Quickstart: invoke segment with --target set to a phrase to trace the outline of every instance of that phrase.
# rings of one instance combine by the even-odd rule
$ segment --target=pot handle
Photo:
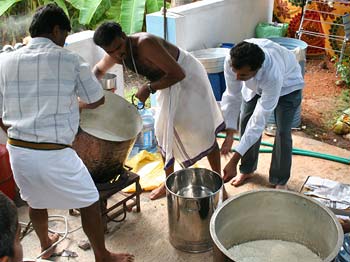
[[[200,209],[200,202],[198,200],[186,199],[185,201],[185,205],[184,207],[187,211],[192,212],[196,212],[200,211],[201,207]],[[193,207],[193,205],[188,204],[192,202],[193,204],[193,202],[196,203],[195,207]]]

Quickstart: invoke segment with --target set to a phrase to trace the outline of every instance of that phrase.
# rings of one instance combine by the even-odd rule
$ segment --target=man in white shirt
[[[278,189],[287,189],[286,185],[290,177],[292,158],[292,144],[291,125],[296,111],[301,102],[304,83],[300,66],[294,54],[284,47],[267,39],[248,39],[234,46],[225,61],[224,72],[227,87],[222,99],[221,105],[227,129],[227,135],[221,149],[222,154],[229,154],[233,141],[233,133],[238,130],[238,122],[240,122],[241,139],[232,157],[224,169],[224,182],[232,180],[231,184],[235,186],[243,185],[244,181],[252,176],[257,167],[261,136],[270,115],[274,112],[277,126],[268,181]],[[240,171],[237,175],[237,166],[241,159]]]
[[[4,122],[2,127],[7,130],[8,138],[7,148],[9,152],[11,166],[16,183],[20,189],[21,198],[29,204],[29,215],[34,229],[40,241],[42,258],[48,258],[53,252],[53,248],[58,240],[58,235],[48,235],[48,215],[47,208],[64,209],[80,208],[82,226],[90,242],[95,255],[95,261],[122,262],[130,262],[134,260],[133,256],[128,254],[110,252],[106,249],[104,241],[104,232],[99,203],[99,194],[86,166],[71,147],[79,126],[79,108],[93,109],[104,103],[104,97],[102,87],[92,72],[90,65],[78,55],[63,48],[68,33],[71,29],[70,22],[63,10],[54,4],[49,4],[38,9],[34,15],[29,29],[32,39],[27,46],[1,56],[0,65],[0,122]]]

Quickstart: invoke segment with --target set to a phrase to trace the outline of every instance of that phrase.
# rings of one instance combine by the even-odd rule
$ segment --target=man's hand
[[[233,135],[237,131],[233,129],[227,129],[226,132],[226,136],[224,141],[221,147],[221,154],[228,156],[228,155],[231,151],[232,145],[234,141]]]
[[[1,117],[0,119],[0,129],[1,129],[6,133],[7,133],[7,129],[10,127],[4,125]]]
[[[142,86],[142,87],[138,89],[137,93],[135,95],[142,103],[146,103],[145,102],[149,96],[150,94],[150,92],[147,86],[148,85],[147,83]]]
[[[234,140],[232,136],[226,136],[226,137],[221,147],[221,154],[226,155],[228,155],[231,151],[231,150]]]
[[[235,152],[232,157],[230,161],[228,162],[223,170],[224,174],[223,179],[226,184],[228,182],[237,175],[237,167],[238,163],[241,158],[241,156],[239,153]]]
[[[79,105],[79,110],[81,114],[82,109],[92,109],[96,108],[101,105],[104,104],[105,100],[105,99],[104,95],[101,99],[93,103],[88,104],[84,102],[78,97]]]
[[[237,175],[237,163],[234,162],[232,158],[226,165],[224,169],[223,170],[224,174],[223,178],[225,184],[226,183],[228,182]]]

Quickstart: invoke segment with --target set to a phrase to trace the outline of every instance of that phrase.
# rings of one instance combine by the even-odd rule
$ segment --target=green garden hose
[[[297,148],[293,148],[292,150],[292,154],[297,155],[307,156],[317,158],[333,161],[345,164],[350,165],[350,158],[345,158],[327,154],[311,151]],[[272,153],[272,149],[268,148],[260,148],[259,151],[261,153]],[[263,146],[273,147],[273,144],[266,142],[262,141],[261,144]],[[220,138],[226,138],[226,134],[218,134],[217,137]],[[237,136],[234,136],[234,140],[240,141],[239,140],[241,139]],[[233,149],[232,147],[231,152],[235,151],[234,147]]]

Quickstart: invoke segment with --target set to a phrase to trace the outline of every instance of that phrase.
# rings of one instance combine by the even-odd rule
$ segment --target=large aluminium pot
[[[215,172],[202,168],[186,168],[173,173],[166,179],[166,188],[168,211],[169,241],[176,248],[188,252],[196,253],[206,251],[212,249],[212,242],[210,237],[209,228],[210,219],[219,202],[219,193],[223,185],[223,181],[220,175]]]
[[[340,224],[334,214],[326,207],[314,200],[301,194],[280,190],[271,190],[266,189],[246,192],[238,195],[225,201],[214,213],[210,222],[210,233],[214,243],[214,262],[239,261],[235,259],[234,254],[229,253],[228,249],[235,245],[256,240],[281,240],[299,243],[305,246],[315,253],[325,262],[329,262],[334,261],[342,245],[343,239],[343,232]]]
[[[86,109],[81,112],[80,126],[79,131],[73,143],[73,147],[88,169],[95,183],[105,183],[115,176],[123,167],[126,160],[135,142],[137,135],[142,129],[142,120],[136,108],[123,98],[108,91],[104,91],[105,97],[105,103],[95,109]]]

